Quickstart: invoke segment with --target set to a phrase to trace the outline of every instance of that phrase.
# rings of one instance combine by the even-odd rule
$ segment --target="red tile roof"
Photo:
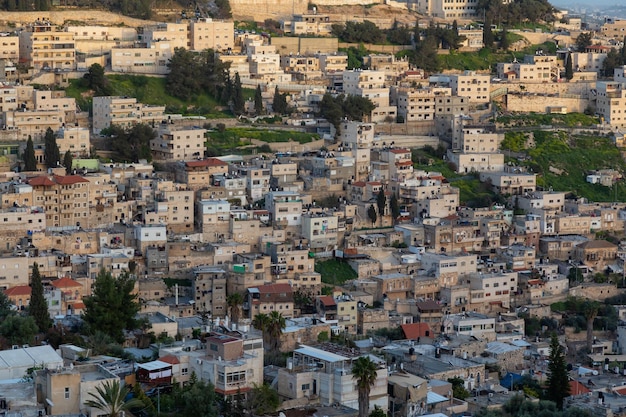
[[[432,332],[430,330],[428,323],[413,323],[411,324],[405,324],[401,325],[402,330],[407,340],[408,339],[416,339],[419,337],[426,337],[428,331],[428,336],[432,336]]]
[[[59,288],[82,287],[82,284],[68,277],[63,277],[61,278],[53,281],[50,283],[53,287]]]
[[[4,290],[5,295],[10,296],[16,296],[31,295],[31,287],[26,285],[19,285],[21,286],[17,286]]]
[[[357,187],[363,187],[367,184],[363,181],[358,181],[351,184],[354,186]]]
[[[190,161],[186,162],[186,166],[189,167],[199,167],[220,166],[228,166],[228,163],[227,163],[216,158],[206,158],[208,159]]]
[[[395,154],[399,154],[410,153],[410,151],[409,149],[401,148],[399,149],[391,149],[390,152]]]
[[[175,356],[171,355],[167,355],[158,359],[160,361],[174,365],[175,364],[180,364],[180,363],[179,359]]]
[[[371,181],[366,184],[374,186],[382,185],[382,183],[378,181]]]
[[[569,382],[570,388],[570,395],[574,396],[575,395],[581,395],[586,394],[591,392],[592,391],[578,381],[574,380],[570,380]]]
[[[62,176],[57,175],[49,176],[43,175],[41,176],[35,177],[28,181],[29,184],[33,186],[43,186],[64,185],[72,185],[78,183],[85,183],[90,181],[80,176],[76,175],[72,175]]]
[[[326,296],[320,296],[319,299],[321,303],[325,306],[336,306],[336,303],[333,297],[328,295]]]
[[[266,294],[273,293],[292,293],[292,287],[288,284],[268,284],[266,285],[262,285],[257,287],[257,288],[261,294],[266,293]]]

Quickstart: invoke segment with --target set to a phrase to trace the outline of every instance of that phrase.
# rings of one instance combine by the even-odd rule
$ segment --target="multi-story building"
[[[212,333],[206,339],[206,350],[190,352],[193,356],[188,359],[189,366],[188,373],[194,372],[200,380],[210,382],[218,394],[225,397],[245,394],[254,388],[263,384],[263,360],[264,356],[263,341],[261,337],[248,333],[245,339],[237,334]]]
[[[288,284],[269,284],[256,287],[248,288],[244,304],[244,311],[246,311],[251,319],[260,313],[268,314],[273,311],[277,311],[287,318],[293,317],[294,305],[293,292],[292,287]]]
[[[173,55],[174,48],[169,41],[154,40],[148,44],[142,43],[125,46],[119,46],[111,49],[111,68],[113,72],[148,74],[167,74],[169,70],[168,64]]]
[[[429,87],[425,88],[400,88],[397,92],[397,99],[398,115],[403,117],[406,122],[430,120],[434,120],[436,112],[436,98],[440,97],[448,97],[452,95],[451,89],[444,87]]]
[[[201,200],[196,202],[196,223],[205,240],[210,242],[222,235],[228,232],[230,224],[230,203],[225,200]]]
[[[0,59],[17,63],[19,60],[20,54],[19,43],[19,36],[15,34],[9,33],[0,33]]]
[[[270,169],[265,166],[258,167],[256,166],[231,166],[231,168],[235,174],[241,176],[245,182],[246,191],[249,198],[253,201],[257,201],[261,199],[264,199],[269,190],[270,184]]]
[[[265,195],[265,208],[269,211],[272,221],[275,225],[292,226],[297,226],[301,225],[302,219],[302,214],[303,202],[300,193],[289,191],[271,191]]]
[[[189,36],[190,42],[189,49],[196,51],[203,51],[209,49],[219,52],[232,50],[234,47],[234,21],[227,21],[215,20],[208,18],[204,18],[189,21]]]
[[[281,397],[289,399],[298,399],[302,400],[313,395],[317,397],[322,405],[340,404],[353,409],[358,409],[358,394],[351,370],[353,363],[361,354],[333,344],[328,344],[316,347],[302,345],[293,352],[293,357],[288,359],[288,368],[280,368],[278,375],[278,392]],[[386,365],[381,362],[377,364],[377,376],[370,390],[370,409],[378,408],[384,411],[388,410],[387,383],[388,372]]]
[[[363,70],[348,70],[343,72],[343,89],[344,93],[369,98],[376,107],[371,114],[371,122],[381,122],[389,117],[395,120],[397,110],[395,106],[390,106],[390,100],[389,89],[385,84],[386,81],[385,72],[381,71]]]
[[[74,127],[60,129],[57,134],[57,143],[61,155],[68,151],[75,157],[84,157],[89,155],[90,151],[90,132],[88,128]]]
[[[193,282],[194,296],[194,308],[197,313],[207,313],[214,317],[224,317],[227,313],[226,287],[227,275],[225,270],[218,266],[203,266],[195,269]]]
[[[597,81],[596,86],[597,94],[596,113],[601,116],[603,122],[614,127],[622,127],[626,126],[626,86],[623,82],[611,81]]]
[[[155,122],[160,123],[164,117],[165,106],[152,106],[138,103],[136,98],[113,96],[93,97],[93,129],[94,133],[100,133],[101,130],[109,127],[114,124],[125,128],[129,128],[138,123],[150,123]]]
[[[207,159],[187,161],[177,169],[176,176],[177,181],[183,183],[187,184],[189,188],[196,190],[207,187],[213,184],[214,176],[228,174],[228,163],[222,161],[216,158],[207,158]]]
[[[150,145],[153,157],[157,160],[170,161],[183,161],[196,160],[204,156],[205,129],[186,129],[184,130],[168,130],[161,132],[159,136],[150,141]]]
[[[343,54],[334,54],[320,53],[315,55],[319,60],[319,66],[321,71],[325,74],[340,73],[346,70],[347,66],[347,55]]]
[[[0,117],[3,126],[8,130],[14,130],[18,132],[18,137],[23,140],[27,140],[29,136],[35,140],[43,139],[46,131],[49,127],[55,132],[65,125],[66,119],[66,112],[60,109],[54,110],[39,110],[23,111],[15,109],[1,112]]]
[[[450,75],[450,85],[453,95],[468,97],[470,104],[485,104],[489,102],[490,98],[490,86],[491,78],[490,74],[479,74],[474,71],[466,71],[461,74],[454,74]],[[465,2],[469,0],[461,0]]]
[[[338,244],[338,226],[340,218],[332,213],[307,213],[302,215],[302,229],[301,234],[309,243],[310,248],[314,250],[333,250]]]
[[[56,26],[52,25],[48,22],[36,22],[19,33],[19,52],[20,60],[26,63],[37,71],[44,70],[73,70],[76,66],[76,56],[74,33],[59,30]]]
[[[161,224],[166,225],[170,230],[178,232],[189,232],[194,230],[194,191],[189,189],[183,184],[179,184],[168,181],[158,181],[154,183],[154,191],[155,201],[151,204],[145,206],[144,213],[144,222],[147,224]]]
[[[148,44],[150,44],[154,42],[167,41],[172,52],[176,48],[182,48],[189,49],[190,45],[188,34],[187,23],[173,23],[169,22],[167,23],[160,23],[144,27],[140,40]]]
[[[329,35],[331,32],[331,25],[330,16],[326,14],[309,13],[302,14],[293,14],[293,20],[289,21],[281,21],[281,29],[285,31],[285,33],[290,33],[294,35]]]
[[[475,0],[417,0],[417,8],[418,12],[430,16],[446,19],[471,19],[477,16],[477,5]]]
[[[520,172],[484,172],[480,174],[480,181],[490,183],[493,190],[499,194],[520,195],[535,192],[536,186],[537,175],[532,173]]]

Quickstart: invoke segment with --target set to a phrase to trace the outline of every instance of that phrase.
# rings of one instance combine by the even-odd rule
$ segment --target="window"
[[[181,368],[181,374],[183,375],[187,375],[188,373],[188,368]]]
[[[69,387],[65,387],[64,392],[64,398],[66,399],[70,399],[70,389]]]

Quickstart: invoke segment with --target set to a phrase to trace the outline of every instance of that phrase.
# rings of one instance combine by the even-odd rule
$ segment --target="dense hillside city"
[[[470,417],[625,417],[626,405],[626,21],[601,2],[592,7],[535,0],[318,0],[315,4],[298,0],[216,0],[211,2],[7,0],[0,3],[0,290],[0,413],[8,417],[223,417]]]

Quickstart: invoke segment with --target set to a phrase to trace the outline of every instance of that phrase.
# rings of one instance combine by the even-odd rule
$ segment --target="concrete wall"
[[[509,93],[515,92],[520,93],[558,94],[566,94],[579,95],[583,97],[588,97],[590,90],[595,88],[595,82],[558,83],[522,83],[504,83],[492,84],[492,91],[503,87],[507,89]]]
[[[616,295],[622,292],[612,284],[584,284],[577,287],[570,288],[569,295],[575,297],[581,297],[599,301],[601,302],[608,298]]]
[[[547,107],[563,106],[567,108],[567,113],[576,112],[583,113],[589,104],[589,100],[584,98],[564,97],[549,97],[542,95],[526,95],[508,94],[506,97],[506,106],[508,111],[519,112],[534,112],[543,113],[547,111]]]
[[[412,48],[412,45],[392,45],[370,44],[362,44],[366,49],[373,52],[388,53],[392,53],[394,54],[403,50],[410,49]],[[345,48],[354,47],[358,48],[360,44],[358,43],[353,43],[339,42],[339,48]]]
[[[319,52],[324,53],[335,53],[339,47],[338,38],[309,38],[287,37],[276,37],[271,39],[271,44],[275,46],[278,53],[282,55],[291,53],[294,54],[311,54]]]
[[[282,18],[286,18],[294,14],[301,14],[307,12],[309,0],[232,0],[230,4],[234,20],[250,20],[258,22],[262,22],[266,19],[271,19],[278,20]]]

